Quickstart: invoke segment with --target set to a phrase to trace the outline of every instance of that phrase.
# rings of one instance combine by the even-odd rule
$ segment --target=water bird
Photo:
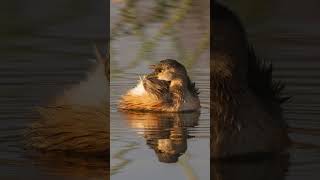
[[[44,152],[70,152],[75,154],[80,153],[95,156],[101,156],[105,159],[109,159],[109,91],[109,59],[107,55],[103,55],[96,47],[95,49],[97,60],[91,69],[86,79],[75,85],[73,85],[65,90],[62,95],[55,98],[54,101],[45,106],[36,107],[36,111],[39,115],[39,119],[35,120],[28,128],[25,133],[26,143],[26,147]]]
[[[214,1],[213,5],[211,23],[211,54],[210,75],[211,99],[210,104],[211,110],[210,114],[211,118],[211,159],[222,159],[264,154],[276,154],[284,152],[286,148],[290,145],[290,141],[287,131],[287,125],[282,114],[282,104],[290,98],[283,96],[284,84],[273,80],[272,77],[272,66],[265,63],[256,56],[252,47],[248,42],[246,33],[239,19],[233,12],[223,5]]]
[[[200,110],[200,102],[198,96],[199,92],[194,83],[190,79],[187,73],[186,69],[182,64],[175,60],[171,59],[166,59],[161,61],[157,64],[149,66],[153,71],[153,72],[140,78],[138,84],[133,88],[129,90],[126,94],[121,97],[119,104],[119,109],[122,110],[149,111],[164,112],[173,112],[196,111]]]

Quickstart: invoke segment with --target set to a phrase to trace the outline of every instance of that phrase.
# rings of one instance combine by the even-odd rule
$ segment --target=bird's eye
[[[163,69],[158,68],[154,71],[157,73],[159,73],[163,72]]]

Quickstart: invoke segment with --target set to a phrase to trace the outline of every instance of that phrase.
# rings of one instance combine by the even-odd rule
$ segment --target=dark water
[[[320,3],[314,0],[300,1],[289,1],[285,0],[277,1],[251,1],[249,0],[244,3],[238,4],[234,1],[228,1],[230,6],[238,13],[244,22],[248,32],[250,40],[255,46],[258,55],[273,63],[275,69],[274,76],[276,80],[280,80],[287,83],[286,93],[293,97],[284,107],[285,113],[284,115],[290,128],[290,136],[293,142],[292,146],[289,150],[290,157],[284,157],[251,163],[230,164],[218,165],[213,167],[211,174],[220,175],[220,179],[298,179],[315,180],[320,178],[320,113],[320,64],[319,60],[320,56],[320,27],[316,20],[320,17],[318,9]]]
[[[293,145],[290,151],[290,164],[289,169],[286,175],[288,179],[318,179],[320,176],[318,169],[320,168],[320,158],[319,154],[320,146],[320,124],[319,120],[320,116],[319,112],[320,108],[319,80],[320,70],[320,65],[318,61],[320,55],[316,48],[320,43],[314,42],[318,37],[313,35],[296,32],[291,33],[273,32],[273,36],[271,42],[264,42],[261,48],[266,47],[268,51],[263,52],[268,59],[272,59],[275,66],[275,78],[283,81],[287,83],[287,93],[293,97],[285,106],[285,116],[290,127],[290,136],[293,141]]]
[[[1,2],[0,59],[0,170],[0,179],[104,179],[107,175],[106,162],[101,160],[88,157],[70,156],[36,153],[28,151],[24,148],[24,134],[26,127],[39,118],[35,107],[46,104],[50,99],[54,99],[68,85],[75,84],[84,79],[89,68],[95,59],[92,49],[94,42],[106,43],[107,30],[106,5],[101,1],[76,1],[72,0],[54,1],[44,1],[36,0],[26,1],[14,0]]]

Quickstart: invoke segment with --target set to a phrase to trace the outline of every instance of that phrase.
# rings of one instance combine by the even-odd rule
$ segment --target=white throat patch
[[[130,93],[134,95],[143,95],[146,91],[143,85],[143,80],[140,76],[140,79],[138,83],[134,88],[130,90]]]

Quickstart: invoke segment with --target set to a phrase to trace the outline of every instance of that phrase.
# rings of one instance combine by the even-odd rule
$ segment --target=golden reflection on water
[[[27,145],[32,148],[39,149],[43,151],[66,151],[70,152],[94,154],[96,156],[106,156],[107,151],[109,148],[109,123],[107,123],[107,118],[108,112],[103,108],[63,105],[65,106],[57,106],[43,107],[39,108],[40,116],[39,120],[33,122],[27,131],[26,134]]]
[[[38,107],[33,110],[40,116],[30,124],[25,132],[25,146],[32,152],[34,161],[39,163],[45,168],[58,169],[55,175],[91,176],[109,178],[109,128],[110,130],[109,121],[109,86],[109,76],[105,74],[109,64],[108,58],[96,53],[98,61],[87,76],[87,78],[76,85],[74,85],[65,90],[60,96],[55,97],[53,101],[47,105]]]
[[[54,107],[52,106],[44,108],[44,107],[39,108],[41,118],[33,122],[25,134],[27,147],[31,147],[28,149],[32,157],[32,161],[40,165],[42,168],[55,171],[54,175],[88,177],[103,177],[107,178],[109,175],[109,158],[108,154],[109,148],[109,123],[107,123],[108,112],[103,108],[99,108],[79,106],[60,106]]]
[[[89,157],[84,154],[80,154],[60,152],[61,153],[53,152],[40,153],[38,152],[29,154],[33,154],[29,157],[32,158],[32,164],[36,165],[47,173],[52,177],[76,178],[81,179],[83,178],[86,179],[89,177],[99,179],[109,179],[109,164],[106,159],[100,158]]]
[[[173,163],[177,162],[180,156],[186,152],[187,148],[187,139],[192,137],[188,135],[188,128],[197,126],[199,120],[200,112],[188,113],[153,113],[131,112],[123,112],[122,115],[126,121],[129,127],[136,129],[138,133],[142,135],[145,139],[147,145],[155,151],[155,155],[157,156],[159,161],[165,163]]]

